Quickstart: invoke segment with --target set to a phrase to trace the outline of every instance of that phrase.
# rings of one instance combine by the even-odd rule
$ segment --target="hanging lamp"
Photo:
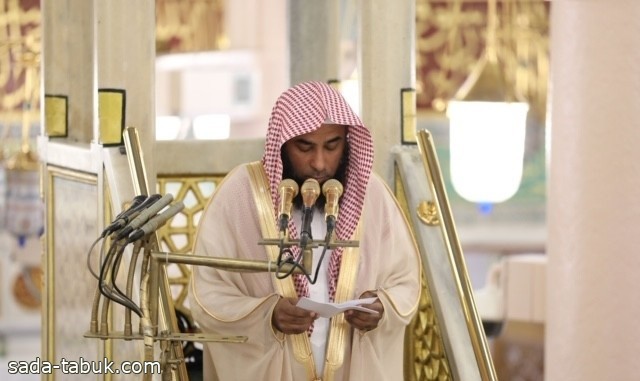
[[[512,197],[518,190],[522,177],[526,123],[528,104],[522,101],[513,87],[509,85],[499,64],[496,47],[496,31],[497,27],[496,0],[488,0],[488,17],[487,38],[485,52],[464,83],[447,106],[447,115],[450,121],[450,162],[451,178],[455,191],[468,201],[484,205],[502,202]]]

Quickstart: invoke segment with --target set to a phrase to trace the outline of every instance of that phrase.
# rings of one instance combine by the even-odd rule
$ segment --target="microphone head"
[[[325,210],[325,219],[329,220],[331,219],[334,224],[337,217],[339,206],[339,199],[343,192],[343,188],[342,184],[338,181],[334,179],[330,179],[323,184],[322,191],[326,199]]]
[[[292,196],[293,197],[294,197],[298,194],[299,188],[298,184],[293,180],[291,179],[283,179],[279,185],[279,190],[281,193],[284,192],[291,192]]]
[[[302,185],[301,190],[303,201],[304,206],[309,208],[314,205],[320,193],[320,186],[317,180],[312,178],[308,178]]]
[[[124,203],[123,208],[123,210],[116,218],[121,216],[128,212],[128,211],[133,210],[138,207],[141,203],[147,199],[147,195],[137,195],[129,202]]]
[[[296,197],[299,191],[299,186],[294,180],[290,179],[285,179],[279,184],[280,204],[279,213],[280,215],[284,214],[290,217],[292,202],[293,198]]]
[[[328,197],[328,193],[334,192],[337,194],[337,198],[341,196],[343,192],[343,187],[341,183],[337,180],[333,179],[330,179],[325,182],[322,187],[322,192],[325,197]]]

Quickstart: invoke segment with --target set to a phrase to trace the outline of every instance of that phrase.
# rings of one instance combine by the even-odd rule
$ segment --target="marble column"
[[[640,187],[640,112],[640,71],[637,66],[640,61],[640,2],[633,0],[594,0],[590,1],[558,0],[551,3],[551,145],[548,208],[548,294],[545,354],[545,380],[632,380],[640,373],[640,364],[637,359],[640,348],[638,281],[640,258],[638,246],[640,234],[638,191]]]
[[[290,76],[290,84],[294,85],[306,81],[315,80],[324,82],[334,79],[339,79],[340,47],[339,0],[290,0],[288,4],[289,38],[290,52],[289,56]]]
[[[43,26],[42,67],[41,71],[44,93],[54,95],[67,97],[68,107],[68,118],[67,143],[80,143],[89,144],[94,137],[93,132],[93,121],[97,110],[94,104],[96,100],[94,71],[91,69],[95,66],[94,45],[95,34],[93,26],[95,21],[94,15],[95,1],[77,0],[52,0],[41,3]]]
[[[393,165],[390,151],[392,147],[401,143],[401,90],[405,88],[415,88],[415,1],[407,0],[390,1],[374,0],[370,1],[359,1],[359,51],[358,62],[361,97],[361,114],[363,121],[373,132],[375,155],[374,170],[391,185],[393,177]]]
[[[107,1],[96,1],[96,27],[97,33],[95,46],[97,83],[98,89],[115,89],[124,91],[126,98],[124,125],[135,127],[138,131],[146,168],[150,193],[155,193],[156,178],[154,164],[155,130],[155,58],[156,54],[155,33],[155,0],[136,1],[134,6],[129,0],[109,0]]]

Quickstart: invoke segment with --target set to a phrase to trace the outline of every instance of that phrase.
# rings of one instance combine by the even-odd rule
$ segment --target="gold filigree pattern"
[[[224,31],[224,0],[156,0],[156,49],[158,54],[169,53],[178,53],[216,50],[226,48],[228,44]]]
[[[423,200],[418,206],[416,213],[421,221],[427,225],[434,226],[439,224],[440,220],[438,216],[436,205],[433,201],[425,201]]]
[[[37,68],[39,64],[39,56],[41,49],[41,21],[40,0],[0,0],[0,109],[5,115],[8,111],[33,110],[37,107],[26,103],[38,100],[37,93],[39,76]],[[29,69],[33,75],[32,84],[25,90],[27,72]]]
[[[198,176],[170,176],[158,174],[158,193],[163,194],[170,193],[174,195],[174,200],[183,202],[185,207],[181,212],[168,221],[158,232],[158,238],[161,246],[161,250],[174,253],[188,253],[192,252],[197,226],[206,204],[224,175]],[[187,286],[191,272],[190,266],[181,264],[168,265],[167,271],[176,309],[185,314],[192,324],[188,306],[184,306],[187,295]]]
[[[416,0],[416,74],[418,95],[417,102],[419,110],[445,111],[447,101],[452,98],[484,51],[487,20],[487,1],[453,0]],[[499,60],[507,78],[521,95],[529,102],[532,113],[540,120],[544,120],[549,69],[549,17],[550,5],[548,1],[536,0],[525,1],[499,1],[497,5],[498,11],[498,28],[496,35]]]
[[[442,381],[447,381],[452,380],[451,372],[444,348],[441,332],[438,325],[436,313],[434,309],[430,291],[423,273],[421,284],[422,288],[421,298],[418,312],[414,320],[407,329],[408,337],[405,344],[405,349],[407,352],[406,361],[411,361],[413,365],[413,373],[406,376],[406,380],[417,381],[429,381],[433,380]]]

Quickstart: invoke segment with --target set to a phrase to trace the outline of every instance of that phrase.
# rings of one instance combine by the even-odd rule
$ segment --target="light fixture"
[[[183,127],[183,120],[179,116],[171,115],[162,115],[156,117],[156,140],[177,140],[180,133]]]
[[[360,102],[359,87],[358,74],[356,69],[350,78],[342,81],[340,84],[340,92],[354,112],[358,115],[360,115]]]
[[[469,201],[481,204],[491,204],[505,201],[513,196],[520,186],[524,154],[524,144],[528,104],[520,100],[514,88],[508,84],[498,62],[496,47],[496,0],[489,0],[488,5],[488,23],[486,49],[478,64],[447,106],[447,115],[450,121],[450,160],[451,178],[455,191]]]
[[[195,139],[200,140],[224,140],[229,138],[230,134],[230,116],[226,114],[208,114],[206,115],[199,115],[194,118],[192,127]]]
[[[360,99],[358,74],[358,70],[354,68],[354,70],[348,79],[341,80],[333,79],[328,80],[327,83],[329,84],[341,94],[347,103],[356,114],[360,117]]]

